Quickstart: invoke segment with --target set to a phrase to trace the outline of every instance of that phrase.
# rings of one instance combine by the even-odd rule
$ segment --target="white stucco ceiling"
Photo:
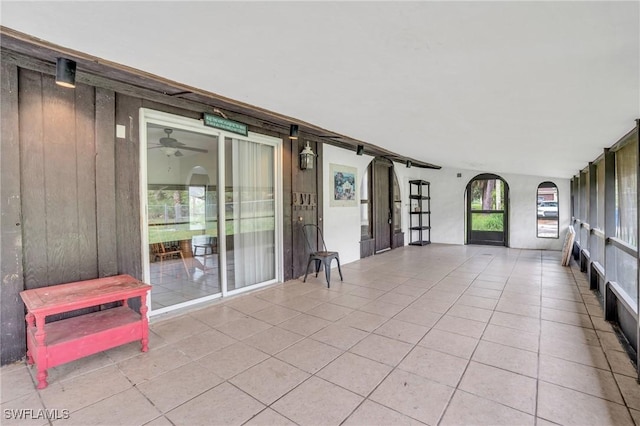
[[[640,2],[447,2],[181,2],[15,2],[1,1],[1,25],[73,49],[309,122],[330,130],[389,149],[403,155],[444,166],[495,172],[570,178],[631,129],[640,114]]]

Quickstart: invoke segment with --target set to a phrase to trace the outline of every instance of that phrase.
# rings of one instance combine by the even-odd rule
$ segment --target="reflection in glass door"
[[[147,148],[146,152],[147,164],[147,229],[149,245],[149,278],[152,285],[151,308],[156,311],[222,292],[219,278],[218,241],[217,177],[218,165],[218,137],[185,130],[175,126],[149,122],[146,129]]]

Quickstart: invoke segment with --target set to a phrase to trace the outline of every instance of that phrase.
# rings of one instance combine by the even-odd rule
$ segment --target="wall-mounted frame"
[[[330,196],[330,207],[357,207],[359,200],[357,194],[357,168],[334,164],[330,164],[330,178],[329,187],[332,188],[332,192]]]

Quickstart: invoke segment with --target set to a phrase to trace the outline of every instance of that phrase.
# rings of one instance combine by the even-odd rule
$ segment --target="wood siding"
[[[24,306],[18,294],[22,290],[120,274],[128,274],[141,280],[143,269],[141,247],[139,174],[140,170],[139,108],[144,107],[196,119],[211,107],[156,94],[149,98],[148,90],[141,89],[139,93],[120,93],[107,84],[78,84],[75,89],[60,88],[38,61],[5,60],[2,64],[2,167],[0,174],[2,181],[2,258],[1,316],[2,334],[1,361],[2,365],[24,358],[25,352]],[[303,275],[307,253],[301,233],[301,223],[321,223],[322,199],[322,168],[316,164],[315,170],[300,171],[298,163],[298,154],[308,139],[315,153],[321,155],[321,143],[310,137],[291,142],[278,126],[235,113],[233,119],[248,124],[250,131],[280,138],[283,142],[283,228],[284,280]],[[316,193],[317,206],[312,209],[292,211],[292,192]],[[116,124],[126,128],[125,138],[115,138]]]
[[[22,230],[24,225],[21,219],[20,162],[18,99],[18,68],[14,65],[3,61],[1,65],[1,79],[0,125],[2,132],[0,143],[0,179],[2,183],[0,190],[0,237],[0,258],[0,317],[1,365],[24,357],[25,343],[25,334],[24,307],[18,293],[24,288],[24,277],[22,253]]]

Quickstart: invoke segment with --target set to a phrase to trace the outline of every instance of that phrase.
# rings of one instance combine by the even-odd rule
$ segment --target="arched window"
[[[558,189],[554,183],[546,181],[538,185],[537,192],[537,238],[559,238],[559,212]]]

